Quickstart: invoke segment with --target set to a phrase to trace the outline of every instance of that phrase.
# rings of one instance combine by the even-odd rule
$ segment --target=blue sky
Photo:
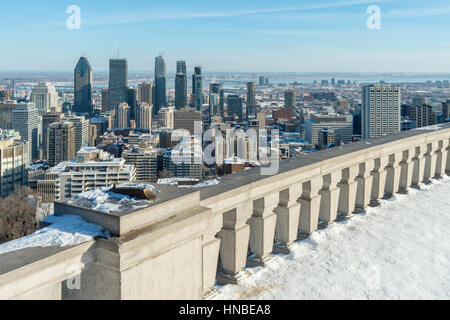
[[[190,70],[196,64],[208,71],[296,72],[450,72],[450,0],[338,0],[334,1],[318,0],[222,0],[171,0],[167,1],[141,0],[114,1],[92,0],[42,0],[38,1],[24,0],[11,1],[1,0],[2,14],[0,25],[4,45],[1,51],[0,70],[42,70],[71,71],[82,53],[88,57],[94,70],[108,70],[108,58],[114,56],[115,46],[117,42],[120,56],[128,59],[130,70],[153,71],[155,56],[162,52],[166,60],[168,71],[174,71],[176,60],[186,60]],[[78,5],[81,10],[81,30],[69,30],[66,26],[67,15],[66,10],[69,5]],[[368,5],[378,5],[381,10],[381,30],[370,30],[365,26],[369,16],[366,12]]]

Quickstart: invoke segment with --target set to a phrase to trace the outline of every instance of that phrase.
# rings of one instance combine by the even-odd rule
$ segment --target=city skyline
[[[47,0],[38,8],[27,5],[28,1],[18,4],[11,4],[11,12],[21,12],[20,23],[16,14],[7,15],[0,23],[0,28],[9,30],[11,50],[5,52],[0,67],[2,71],[32,71],[37,70],[70,71],[79,56],[86,56],[95,70],[107,70],[109,58],[115,57],[117,52],[130,62],[129,70],[151,71],[154,67],[154,57],[162,53],[169,72],[174,72],[177,60],[186,60],[188,71],[198,64],[203,70],[231,72],[239,70],[245,72],[409,72],[450,72],[450,63],[447,58],[450,53],[450,43],[447,37],[450,27],[447,22],[450,15],[450,7],[445,1],[434,1],[431,5],[416,1],[394,0],[312,1],[280,1],[275,4],[267,1],[247,1],[244,5],[233,0],[224,4],[199,1],[184,3],[175,0],[169,4],[134,0],[126,4],[110,3],[107,7],[81,0],[77,4],[81,11],[80,30],[69,30],[65,24],[69,16],[67,9],[71,3],[63,2],[57,5],[46,5]],[[377,5],[381,11],[381,28],[377,30],[368,30],[366,23],[370,15],[366,11],[370,5]],[[59,40],[52,42],[51,37]],[[33,48],[31,56],[29,47]]]

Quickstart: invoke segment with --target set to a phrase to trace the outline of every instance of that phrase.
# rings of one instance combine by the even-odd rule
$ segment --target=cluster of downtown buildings
[[[230,90],[218,81],[209,83],[209,88],[204,88],[204,78],[201,67],[195,67],[191,78],[192,88],[188,91],[188,77],[185,61],[177,61],[176,65],[174,97],[168,97],[166,65],[162,55],[155,58],[154,82],[140,82],[137,87],[129,87],[127,59],[111,59],[109,65],[109,85],[101,90],[101,102],[94,105],[93,90],[93,70],[87,58],[81,56],[74,70],[73,99],[61,103],[57,89],[49,83],[37,83],[26,98],[16,98],[13,90],[0,87],[0,197],[5,197],[18,186],[27,185],[36,189],[42,201],[66,200],[84,191],[130,181],[153,182],[166,180],[180,184],[193,184],[222,175],[261,165],[260,156],[274,147],[261,144],[260,133],[264,131],[264,137],[279,131],[279,141],[276,152],[280,159],[300,156],[309,152],[425,126],[450,120],[450,100],[444,102],[438,112],[425,97],[418,97],[402,104],[402,87],[382,83],[365,85],[359,88],[359,101],[335,97],[332,87],[347,85],[342,81],[337,83],[332,79],[330,88],[321,92],[307,92],[294,84],[283,89],[282,97],[277,96],[282,104],[270,103],[276,91],[262,75],[258,81],[247,81],[244,90]],[[214,163],[205,163],[203,151],[210,143],[214,144]],[[331,105],[317,109],[309,107],[308,101],[332,101]],[[208,130],[215,139],[205,140],[201,133]],[[256,139],[245,132],[253,128],[257,134]]]

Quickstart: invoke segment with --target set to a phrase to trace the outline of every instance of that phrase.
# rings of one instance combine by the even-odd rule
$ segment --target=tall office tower
[[[263,76],[259,76],[259,86],[264,86],[265,82],[265,77]]]
[[[240,122],[244,121],[243,120],[243,99],[238,96],[240,95],[228,95],[227,100],[227,112],[228,116],[236,116],[238,117]]]
[[[136,120],[137,118],[137,91],[135,88],[131,87],[129,87],[128,92],[128,98],[127,102],[130,108],[129,111],[129,120]]]
[[[21,139],[28,142],[28,153],[29,161],[39,158],[39,150],[38,152],[39,144],[39,112],[34,102],[29,103],[21,103],[13,110],[12,119],[12,126],[15,130],[19,132]]]
[[[391,85],[380,84],[376,84],[363,87],[362,94],[362,139],[367,139],[396,133],[401,131],[400,122],[401,118],[400,114],[401,110],[400,106],[401,96],[401,91],[399,87],[395,87]]]
[[[31,95],[31,101],[35,103],[37,110],[38,108],[39,115],[49,112],[51,107],[54,107],[58,109],[58,95],[56,90],[54,86],[49,83],[39,83],[32,88]]]
[[[216,115],[224,117],[224,92],[223,87],[221,83],[211,83],[210,86],[210,93],[214,93],[219,95],[219,109],[217,114],[214,115]]]
[[[246,102],[247,106],[256,106],[256,102],[255,87],[255,82],[248,82],[247,85],[247,100]]]
[[[101,108],[102,112],[105,112],[109,110],[109,92],[108,88],[103,88],[101,91]]]
[[[191,135],[195,134],[196,124],[201,132],[202,126],[202,116],[201,112],[197,111],[193,109],[187,109],[179,111],[177,110],[174,114],[174,128],[175,130],[179,129],[183,129],[188,130]]]
[[[50,112],[46,113],[42,116],[42,141],[43,151],[42,155],[43,159],[48,159],[48,131],[51,124],[56,122],[60,122],[61,120],[61,114],[57,112],[53,107]]]
[[[153,106],[152,105],[145,102],[142,102],[139,107],[138,126],[141,129],[149,129],[149,132],[151,132],[152,116],[152,110]]]
[[[220,114],[220,98],[219,94],[215,93],[210,93],[209,96],[208,118],[209,121],[211,121],[211,118],[215,116],[219,116]]]
[[[179,110],[180,109],[186,107],[187,103],[187,84],[186,65],[185,61],[177,61],[176,75],[175,82],[175,108]]]
[[[291,89],[285,91],[285,107],[288,108],[295,109],[296,103],[296,97],[295,90]]]
[[[442,102],[443,117],[444,121],[445,119],[449,119],[450,117],[450,99],[445,102]]]
[[[194,99],[193,103],[193,107],[200,111],[202,109],[203,101],[202,80],[201,67],[195,67],[194,69],[194,73],[192,77],[192,91]]]
[[[319,145],[319,133],[322,129],[326,128],[335,132],[340,138],[344,143],[348,143],[352,142],[353,128],[353,120],[351,115],[343,116],[338,115],[334,116],[326,115],[316,115],[312,114],[309,119],[305,121],[305,137],[311,144],[315,145]]]
[[[80,58],[74,70],[74,105],[72,111],[79,113],[86,113],[93,114],[92,92],[93,76],[93,72],[91,67],[86,57],[80,57]]]
[[[13,138],[5,137],[4,138],[0,132],[0,198],[5,197],[14,191],[16,187],[22,186],[28,184],[28,165],[29,159],[28,154],[28,142],[17,141]]]
[[[163,57],[160,55],[155,58],[155,86],[154,105],[154,109],[153,111],[156,116],[158,112],[163,107],[167,106],[166,85],[166,65]]]
[[[110,59],[109,70],[109,105],[108,110],[114,109],[118,108],[120,104],[128,101],[128,63],[126,59]]]
[[[416,125],[415,127],[418,128],[426,126],[433,125],[434,123],[434,119],[433,114],[432,107],[429,103],[429,101],[423,100],[412,100],[415,102],[414,105],[402,105],[401,108],[402,112],[402,116],[403,116],[408,120],[414,121]]]
[[[153,83],[143,82],[138,85],[138,89],[137,94],[138,97],[137,100],[138,105],[145,102],[151,105],[153,105],[153,89],[154,85]]]
[[[59,163],[63,161],[69,161],[73,160],[76,156],[75,147],[75,128],[72,122],[56,122],[51,124],[49,128],[48,139],[48,162],[50,167],[53,167]]]
[[[89,141],[89,120],[85,119],[85,117],[83,116],[78,116],[71,115],[67,116],[64,116],[62,120],[62,121],[66,121],[71,122],[73,123],[75,130],[75,153],[79,151],[82,147],[88,145]]]
[[[258,121],[258,129],[260,130],[264,130],[266,127],[266,114],[263,112],[258,112],[256,117]]]
[[[129,118],[130,108],[127,103],[121,103],[117,109],[116,115],[117,123],[117,128],[125,128],[129,127]]]
[[[159,126],[162,128],[168,128],[173,129],[174,127],[174,113],[175,111],[173,107],[168,107],[166,108],[162,108],[158,113]]]
[[[98,128],[96,124],[94,124],[90,123],[89,125],[88,144],[89,147],[94,147],[98,144],[99,140],[98,133]]]
[[[17,105],[17,101],[13,100],[5,100],[0,102],[0,128],[3,129],[12,129],[12,115],[13,111]]]

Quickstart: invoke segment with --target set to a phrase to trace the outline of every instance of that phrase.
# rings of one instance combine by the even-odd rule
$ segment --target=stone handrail
[[[264,266],[272,252],[288,253],[290,244],[315,232],[320,224],[325,226],[340,218],[363,211],[369,204],[376,205],[378,201],[438,177],[450,171],[449,153],[450,125],[444,124],[439,127],[423,128],[343,146],[280,162],[278,175],[262,176],[257,168],[222,177],[220,184],[198,190],[169,188],[161,193],[160,199],[147,208],[118,214],[103,214],[86,209],[55,202],[55,214],[77,214],[108,229],[114,236],[110,239],[98,239],[86,249],[85,257],[93,257],[83,267],[81,275],[81,289],[68,289],[60,283],[65,280],[63,275],[48,278],[39,292],[37,281],[27,296],[17,288],[23,286],[13,275],[22,272],[20,268],[3,273],[0,263],[0,298],[33,298],[33,291],[50,298],[77,299],[200,299],[212,293],[211,289],[216,281],[220,284],[237,283],[245,274],[245,267]],[[36,265],[30,270],[45,274],[50,265],[44,263],[40,268]],[[60,296],[41,292],[54,290],[60,289]],[[81,258],[75,254],[71,261],[77,261]]]

